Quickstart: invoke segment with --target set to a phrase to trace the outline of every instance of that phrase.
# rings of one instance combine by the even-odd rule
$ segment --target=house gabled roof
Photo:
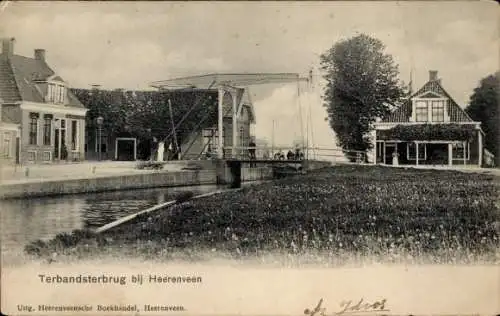
[[[13,55],[8,57],[0,53],[0,89],[5,103],[14,103],[24,101],[41,103],[45,102],[44,96],[36,82],[44,81],[48,79],[63,82],[63,79],[59,76],[49,67],[45,61],[35,59],[17,55]],[[83,104],[76,98],[72,92],[68,89],[68,100],[66,105],[75,107],[84,108]]]
[[[474,122],[470,117],[453,99],[442,86],[439,80],[430,80],[416,92],[409,97],[404,103],[383,119],[380,121],[386,123],[400,123],[409,122],[412,112],[412,104],[411,99],[415,97],[434,98],[442,96],[448,98],[447,106],[448,108],[448,113],[450,117],[450,122]]]

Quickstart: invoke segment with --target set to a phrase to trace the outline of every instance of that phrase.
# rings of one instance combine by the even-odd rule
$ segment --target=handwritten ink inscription
[[[350,300],[348,301],[343,301],[340,303],[340,307],[339,311],[328,314],[326,308],[322,307],[323,299],[320,299],[317,305],[314,309],[306,309],[304,312],[305,315],[312,316],[330,316],[347,314],[351,314],[371,312],[377,312],[390,311],[386,307],[387,300],[385,299],[371,303],[365,302],[362,297],[358,302]]]

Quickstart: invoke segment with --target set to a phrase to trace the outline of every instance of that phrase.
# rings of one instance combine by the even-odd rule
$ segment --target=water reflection
[[[83,195],[75,195],[19,200],[0,201],[0,219],[1,253],[4,260],[10,256],[15,256],[20,254],[27,243],[38,239],[47,240],[61,233],[83,228],[94,228],[110,222],[116,219],[139,211],[159,203],[171,200],[181,191],[193,191],[196,195],[220,189],[216,186],[198,186],[196,187],[188,187],[153,189],[112,192]]]

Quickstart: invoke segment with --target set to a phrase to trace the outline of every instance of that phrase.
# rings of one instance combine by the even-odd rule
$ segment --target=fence
[[[344,161],[358,163],[367,163],[367,154],[365,151],[351,150],[345,150],[338,148],[310,147],[300,147],[297,153],[297,147],[291,146],[273,146],[275,147],[268,146],[246,147],[235,147],[235,152],[233,156],[233,147],[224,147],[223,157],[226,159],[251,159],[251,150],[255,150],[255,159],[260,160],[300,160],[304,159],[311,160],[328,160],[336,162],[342,162]],[[215,151],[206,155],[201,159],[209,159],[217,157],[217,152]]]

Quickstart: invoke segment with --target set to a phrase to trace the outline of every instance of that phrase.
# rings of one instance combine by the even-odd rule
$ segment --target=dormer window
[[[65,96],[66,92],[65,87],[63,84],[57,83],[49,83],[48,86],[47,101],[50,102],[54,103],[63,104],[65,103]]]
[[[437,96],[433,96],[429,97],[428,94],[422,97],[418,97],[413,99],[413,109],[412,114],[410,120],[412,122],[425,123],[427,122],[432,123],[438,123],[449,122],[447,107],[447,100],[445,97]]]
[[[415,118],[416,122],[427,122],[428,120],[428,106],[426,101],[416,101],[415,104]]]
[[[436,101],[431,101],[431,112],[432,110],[431,116],[432,122],[444,122],[445,113],[445,104],[444,100],[440,100]]]

